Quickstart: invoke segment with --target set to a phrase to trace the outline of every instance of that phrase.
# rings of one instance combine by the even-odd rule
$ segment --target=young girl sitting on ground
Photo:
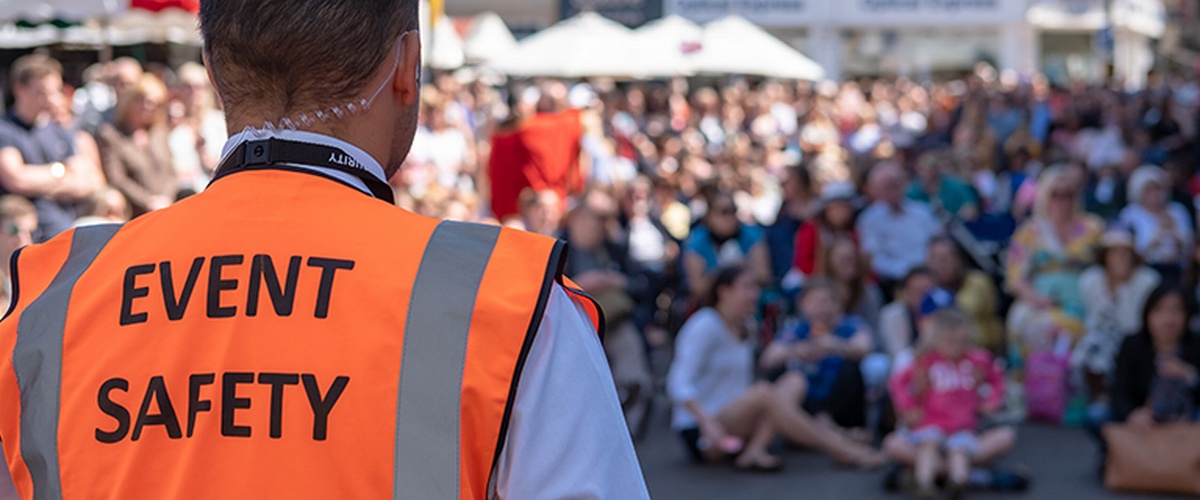
[[[907,440],[916,446],[915,477],[920,495],[931,498],[935,493],[935,482],[940,471],[945,471],[952,496],[958,497],[965,489],[973,458],[994,455],[996,450],[984,449],[998,443],[981,440],[978,416],[991,414],[999,410],[1004,396],[1003,377],[989,353],[976,347],[972,338],[974,327],[971,318],[956,309],[945,309],[937,313],[931,320],[925,333],[921,350],[909,368],[896,375],[892,381],[892,392],[897,412],[908,427]]]

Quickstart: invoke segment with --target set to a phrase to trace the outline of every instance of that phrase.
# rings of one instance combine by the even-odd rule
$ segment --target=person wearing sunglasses
[[[20,249],[33,243],[40,237],[36,207],[24,197],[13,195],[0,196],[0,252],[0,256],[3,260],[3,274],[2,304],[6,309],[11,300],[12,291],[9,266],[12,255]]]
[[[701,222],[691,233],[683,246],[683,267],[693,303],[698,304],[710,293],[712,280],[717,270],[724,266],[744,266],[758,283],[767,283],[771,275],[769,252],[762,228],[742,222],[738,215],[738,208],[731,192],[714,192],[707,197],[707,210]]]
[[[1005,282],[1017,300],[1008,315],[1008,331],[1021,337],[1015,338],[1027,349],[1046,349],[1053,339],[1046,336],[1066,333],[1076,339],[1082,334],[1085,304],[1079,283],[1083,271],[1095,262],[1095,252],[1102,238],[1104,226],[1100,219],[1083,211],[1079,189],[1082,184],[1073,173],[1061,167],[1053,167],[1042,173],[1038,183],[1038,194],[1032,218],[1020,227],[1014,235],[1008,253]]]

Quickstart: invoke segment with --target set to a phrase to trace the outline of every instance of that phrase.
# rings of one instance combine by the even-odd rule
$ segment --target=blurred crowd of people
[[[1023,79],[982,66],[960,80],[932,83],[895,79],[798,83],[727,78],[638,82],[537,80],[496,85],[435,74],[422,91],[420,129],[402,172],[391,180],[400,206],[430,217],[501,224],[566,239],[571,244],[566,272],[601,303],[609,316],[606,347],[633,433],[643,432],[652,400],[663,384],[674,405],[673,426],[697,461],[731,457],[739,468],[774,471],[782,464],[773,447],[777,436],[823,450],[845,464],[871,468],[887,461],[910,466],[917,489],[927,494],[940,474],[953,486],[1023,482],[988,466],[1011,449],[1022,417],[1095,426],[1113,420],[1144,424],[1194,418],[1200,397],[1200,347],[1192,324],[1200,257],[1195,242],[1200,153],[1200,89],[1194,79],[1151,77],[1145,90],[1132,93],[1093,84],[1054,85],[1042,78]],[[9,67],[11,101],[0,123],[0,237],[5,255],[76,225],[135,218],[205,189],[228,134],[204,68],[193,62],[174,69],[122,59],[88,68],[78,89],[64,88],[61,65],[43,55],[30,55]]]

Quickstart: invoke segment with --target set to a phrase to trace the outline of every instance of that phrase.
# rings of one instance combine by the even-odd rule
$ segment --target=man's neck
[[[41,124],[46,114],[20,102],[15,102],[12,108],[13,115],[19,120],[28,125],[37,126]]]

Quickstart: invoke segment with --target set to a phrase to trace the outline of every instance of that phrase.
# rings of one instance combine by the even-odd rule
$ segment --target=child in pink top
[[[937,471],[944,470],[948,473],[949,487],[960,494],[968,479],[972,455],[979,451],[977,436],[979,429],[978,415],[992,414],[1000,409],[1004,394],[1002,374],[986,351],[975,347],[971,339],[973,328],[970,318],[960,311],[949,309],[937,312],[928,328],[921,351],[910,366],[891,379],[891,390],[898,414],[909,428],[908,438],[917,446],[915,470],[917,483],[923,494],[933,495]]]

